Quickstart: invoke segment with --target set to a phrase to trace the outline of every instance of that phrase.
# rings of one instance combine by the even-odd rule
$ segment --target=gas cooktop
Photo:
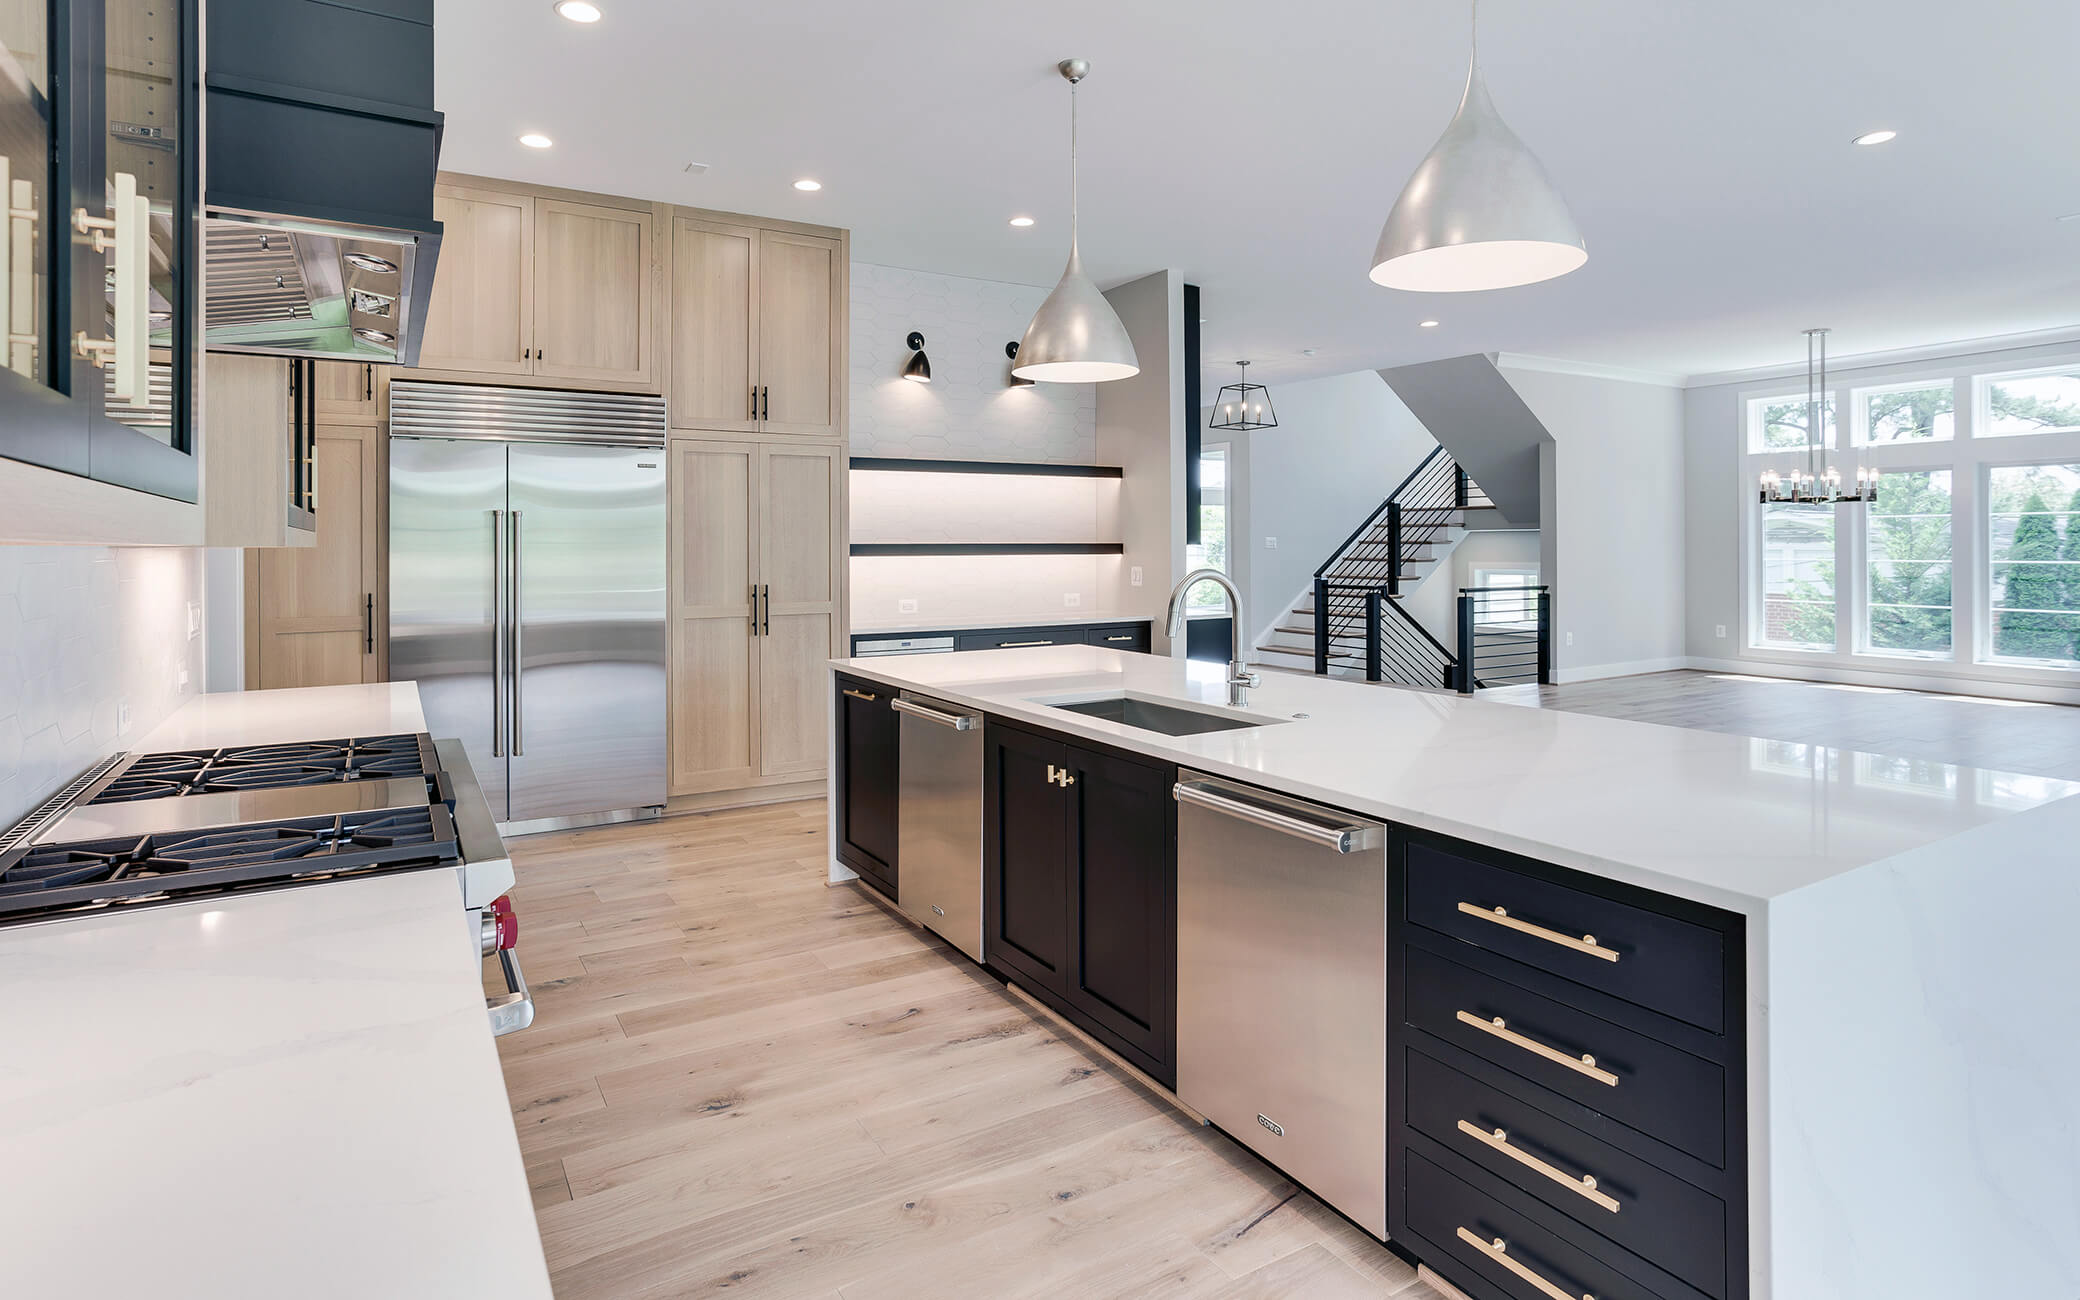
[[[196,795],[432,775],[439,770],[429,736],[406,735],[186,751],[140,755],[115,770],[105,784],[84,802],[94,804],[177,798]]]

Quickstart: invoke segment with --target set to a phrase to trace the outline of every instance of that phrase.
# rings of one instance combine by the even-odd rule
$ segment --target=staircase
[[[1269,666],[1443,689],[1457,684],[1458,658],[1400,604],[1401,599],[1440,567],[1467,532],[1467,511],[1494,505],[1441,446],[1432,452],[1317,571],[1311,592],[1300,597],[1257,648],[1259,661]]]

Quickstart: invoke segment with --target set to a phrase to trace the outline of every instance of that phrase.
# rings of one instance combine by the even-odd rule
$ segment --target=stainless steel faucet
[[[1248,708],[1247,689],[1260,684],[1261,676],[1248,670],[1243,658],[1244,638],[1247,632],[1241,593],[1228,576],[1213,568],[1201,568],[1187,573],[1174,588],[1170,598],[1167,634],[1173,640],[1182,634],[1185,625],[1186,598],[1190,590],[1201,581],[1213,581],[1225,589],[1231,606],[1231,653],[1227,682],[1229,707]]]

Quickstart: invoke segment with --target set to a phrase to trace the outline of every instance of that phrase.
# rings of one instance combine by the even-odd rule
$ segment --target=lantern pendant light
[[[1807,390],[1805,409],[1807,420],[1807,468],[1782,474],[1772,469],[1760,474],[1759,499],[1764,503],[1815,504],[1822,505],[1876,503],[1878,496],[1878,476],[1874,466],[1858,466],[1846,481],[1841,469],[1824,449],[1828,397],[1826,328],[1804,330],[1808,343]]]
[[[1068,59],[1058,65],[1059,74],[1071,85],[1071,246],[1068,262],[1060,281],[1035,314],[1020,341],[1012,374],[1018,378],[1038,382],[1083,383],[1124,379],[1140,373],[1132,339],[1113,308],[1083,270],[1078,245],[1078,222],[1076,85],[1089,74],[1087,60]]]
[[[1242,373],[1240,381],[1221,388],[1213,408],[1213,416],[1206,425],[1209,430],[1245,431],[1277,427],[1278,422],[1266,386],[1247,382],[1247,361],[1237,361]]]
[[[1385,223],[1373,256],[1370,278],[1385,287],[1424,292],[1465,292],[1517,286],[1554,278],[1577,269],[1587,261],[1585,242],[1565,204],[1537,159],[1497,113],[1480,74],[1477,40],[1477,4],[1475,0],[1475,36],[1465,89],[1456,115],[1401,191]]]

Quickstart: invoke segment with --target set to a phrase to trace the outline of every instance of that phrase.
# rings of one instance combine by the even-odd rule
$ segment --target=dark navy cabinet
[[[1737,915],[1427,832],[1397,829],[1389,858],[1388,1217],[1390,1238],[1476,1300],[1509,1300],[1549,1294],[1748,1300],[1744,919]]]
[[[899,881],[898,843],[899,815],[899,725],[891,704],[896,693],[884,685],[839,676],[835,715],[838,763],[834,778],[839,860],[891,900],[897,897]]]
[[[0,58],[0,152],[7,230],[0,242],[0,314],[7,324],[0,356],[0,456],[189,502],[199,495],[193,412],[199,369],[199,44],[196,0],[54,0],[17,6]]]
[[[928,640],[941,642],[941,648],[964,651],[975,650],[1030,648],[1059,645],[1089,645],[1148,654],[1152,647],[1152,624],[1147,619],[1099,623],[854,633],[851,639],[853,654],[861,654],[878,644],[907,640]]]

